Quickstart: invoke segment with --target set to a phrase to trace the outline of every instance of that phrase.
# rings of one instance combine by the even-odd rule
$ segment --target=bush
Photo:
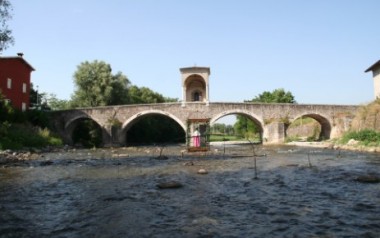
[[[19,110],[14,110],[9,104],[5,103],[4,98],[0,91],[0,150],[11,149],[21,149],[24,147],[42,147],[50,145],[58,146],[63,144],[61,139],[51,134],[49,130],[47,129],[49,125],[49,115],[44,111],[31,111],[23,112]]]
[[[349,140],[353,139],[357,141],[360,141],[360,144],[365,145],[377,146],[380,145],[380,133],[373,130],[367,129],[359,131],[352,131],[345,134],[340,141],[340,143],[344,144],[348,143]]]
[[[7,135],[0,138],[0,150],[9,149],[20,149],[24,147],[35,147],[54,146],[58,146],[63,144],[61,139],[52,135],[48,129],[41,129],[37,127],[33,127],[29,124],[14,124],[9,127]]]
[[[0,137],[0,150],[13,149],[21,149],[22,147],[22,145],[20,143],[13,141],[10,139],[6,137],[2,137],[1,139]]]
[[[42,128],[49,128],[50,126],[49,114],[48,113],[44,111],[34,110],[30,110],[26,112],[26,116],[29,122],[35,126],[38,126]]]

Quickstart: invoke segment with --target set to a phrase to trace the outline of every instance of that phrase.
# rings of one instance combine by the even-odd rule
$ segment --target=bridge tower
[[[199,67],[193,66],[195,67],[180,68],[181,75],[182,81],[182,98],[183,106],[187,102],[205,102],[208,106],[209,100],[209,82],[210,68],[206,67]]]
[[[380,98],[380,60],[379,60],[365,71],[365,73],[372,71],[373,75],[374,85],[374,89],[375,99]]]

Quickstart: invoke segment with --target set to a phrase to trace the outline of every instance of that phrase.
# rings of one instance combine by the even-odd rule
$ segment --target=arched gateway
[[[125,134],[128,129],[136,120],[147,115],[157,114],[165,116],[172,119],[176,122],[184,129],[185,133],[189,133],[186,126],[189,119],[209,119],[211,123],[224,116],[232,114],[238,114],[247,116],[255,122],[259,127],[263,143],[283,143],[285,139],[287,126],[299,117],[308,116],[317,120],[321,125],[323,136],[325,139],[338,137],[350,128],[351,121],[359,107],[358,106],[338,105],[318,105],[284,104],[244,103],[210,103],[209,92],[209,83],[210,69],[206,67],[191,67],[180,69],[182,82],[182,91],[183,95],[182,102],[174,103],[167,103],[113,106],[89,108],[78,109],[52,112],[53,120],[55,126],[55,130],[62,135],[66,143],[72,143],[71,134],[75,125],[76,121],[82,118],[87,118],[93,120],[101,127],[103,135],[102,137],[104,146],[122,146],[126,144]]]

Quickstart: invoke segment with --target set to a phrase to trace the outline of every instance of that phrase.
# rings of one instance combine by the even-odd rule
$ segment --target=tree
[[[143,118],[139,120],[128,130],[127,135],[128,143],[150,144],[155,143],[184,143],[186,138],[185,133],[181,126],[176,122],[172,119],[163,115],[152,115]]]
[[[52,110],[64,110],[71,109],[72,107],[71,102],[67,100],[58,99],[55,94],[51,94],[53,93],[49,94],[46,94],[44,100],[45,101],[47,102],[47,106]]]
[[[247,139],[254,137],[254,136],[258,131],[257,125],[251,120],[245,116],[239,115],[236,116],[237,119],[234,125],[234,130],[236,135],[244,138]]]
[[[133,104],[150,103],[161,103],[166,102],[166,99],[161,94],[157,93],[146,87],[143,87],[131,86],[128,91],[129,95],[129,103]]]
[[[0,0],[0,53],[6,49],[7,49],[9,45],[14,43],[14,39],[12,35],[11,36],[12,32],[8,27],[7,23],[12,17],[11,11],[13,10],[11,4],[8,0]]]
[[[14,109],[10,106],[8,102],[6,102],[5,98],[2,93],[0,88],[0,123],[5,121],[9,120],[10,116],[14,113]]]
[[[30,109],[45,110],[52,110],[52,109],[48,103],[49,96],[47,95],[49,94],[42,92],[41,94],[38,90],[34,89],[34,86],[32,82],[30,85],[30,97],[29,95],[30,101]]]
[[[244,101],[247,102],[253,102],[272,103],[296,103],[294,97],[291,92],[284,92],[286,91],[282,88],[278,88],[280,89],[276,89],[271,92],[267,91],[265,91],[261,94],[260,94],[253,99],[249,101]]]
[[[34,86],[32,82],[30,85],[30,93],[29,98],[30,103],[29,107],[32,108],[33,108],[38,106],[38,102],[41,102],[41,96],[38,92],[38,90],[36,90],[35,91]]]
[[[115,75],[112,75],[112,70],[111,66],[103,61],[98,61],[96,60],[92,62],[87,61],[79,65],[74,75],[74,81],[76,89],[72,97],[72,102],[75,107],[90,107],[126,104],[128,101],[128,87],[130,83],[127,77],[120,72]]]
[[[265,91],[261,94],[260,94],[251,100],[244,101],[246,102],[250,102],[273,103],[296,103],[295,99],[291,92],[286,92],[284,89],[280,88],[276,89],[271,92],[267,91]],[[249,138],[253,136],[258,133],[258,128],[256,124],[251,120],[247,118],[244,116],[238,115],[237,120],[234,126],[235,132],[235,133],[246,138]]]

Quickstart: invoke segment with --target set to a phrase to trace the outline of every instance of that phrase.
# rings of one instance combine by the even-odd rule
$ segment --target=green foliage
[[[130,104],[158,103],[171,102],[177,102],[179,99],[165,97],[158,93],[146,87],[131,86],[129,79],[120,72],[115,75],[112,74],[111,66],[103,61],[98,61],[96,60],[92,62],[85,61],[78,66],[74,76],[74,81],[76,89],[70,102],[62,100],[58,100],[54,95],[50,95],[47,99],[48,105],[54,110],[58,110],[79,107],[89,107],[115,105]]]
[[[0,92],[0,150],[9,149],[20,149],[24,147],[41,147],[50,145],[55,146],[62,145],[62,140],[54,135],[53,136],[47,128],[49,124],[49,119],[47,113],[42,111],[31,111],[23,112],[14,110],[2,100],[3,98]]]
[[[95,122],[91,120],[83,120],[78,123],[73,132],[73,140],[74,144],[83,146],[89,148],[94,147],[98,147],[101,145],[102,141],[102,132],[100,126]]]
[[[210,142],[223,141],[245,141],[245,139],[241,137],[233,135],[220,135],[212,134],[210,137]]]
[[[37,126],[43,128],[50,128],[50,118],[48,112],[36,110],[30,110],[25,112],[27,120],[30,123],[34,126]]]
[[[31,82],[30,93],[30,109],[43,110],[51,110],[51,108],[48,104],[47,97],[47,93],[41,93],[34,89],[34,86]]]
[[[237,140],[235,141],[248,140],[246,139],[253,140],[260,140],[259,130],[254,122],[245,116],[237,115],[237,122],[233,125],[226,125],[222,123],[215,123],[211,128],[211,134],[210,141]]]
[[[250,102],[273,103],[296,103],[295,99],[291,92],[287,92],[281,88],[280,89],[276,89],[271,92],[265,91],[257,96],[251,100],[247,100],[244,102]],[[238,115],[237,120],[234,126],[235,132],[236,134],[245,138],[259,138],[259,130],[258,126],[253,121],[242,115]],[[284,123],[288,123],[288,117],[283,117]],[[272,120],[268,120],[264,123],[268,124],[272,122]]]
[[[344,134],[342,138],[341,138],[339,142],[343,144],[347,144],[349,140],[353,139],[360,142],[361,145],[370,146],[379,146],[380,144],[380,133],[370,129],[363,129],[365,130],[357,131],[352,131]]]
[[[34,89],[34,85],[32,82],[30,85],[30,93],[29,97],[30,101],[30,107],[35,108],[33,107],[37,106],[37,102],[42,100],[41,99],[39,96],[40,96],[37,90]]]
[[[164,97],[164,102],[168,102],[166,103],[173,102],[179,102],[179,99],[177,98]]]
[[[250,119],[245,116],[239,115],[236,116],[237,120],[235,124],[234,125],[234,129],[235,133],[237,136],[242,137],[246,139],[255,138],[259,132],[258,126]]]
[[[92,62],[87,61],[79,65],[74,75],[74,81],[76,89],[72,97],[72,102],[74,107],[91,107],[111,105],[117,105],[126,104],[128,101],[128,86],[130,83],[126,76],[119,72],[115,75],[112,74],[111,66],[103,61],[98,61],[96,60]]]
[[[57,98],[55,94],[45,94],[44,99],[47,103],[47,106],[52,110],[66,110],[74,108],[71,102],[72,101],[66,100],[62,100]]]
[[[154,103],[161,103],[165,102],[165,97],[164,97],[160,94],[153,91],[146,87],[143,87],[131,86],[128,91],[129,95],[129,103],[132,104]]]
[[[12,35],[12,32],[8,27],[7,21],[11,19],[12,17],[11,11],[13,10],[12,7],[11,3],[7,0],[0,0],[0,53],[6,49],[7,49],[9,45],[14,43],[14,39]]]
[[[0,137],[6,137],[8,135],[8,131],[11,125],[8,121],[3,121],[5,122],[0,122]]]
[[[74,80],[76,88],[71,101],[58,100],[54,94],[47,98],[48,105],[54,110],[58,110],[79,107],[89,107],[128,104],[161,103],[178,101],[179,99],[167,98],[153,91],[146,87],[131,86],[129,80],[120,72],[112,76],[112,70],[110,65],[102,61],[87,62],[87,61],[78,66],[77,70],[74,75]],[[162,141],[162,138],[157,139],[152,132],[162,129],[162,134],[169,133],[169,136],[162,136],[165,138],[174,138],[170,134],[173,128],[177,137],[182,129],[178,130],[178,124],[173,121],[166,118],[161,120],[149,119],[133,126],[130,133],[134,137],[128,136],[128,141],[134,140],[143,142],[158,141]],[[99,133],[99,126],[95,123],[91,122],[79,123],[73,134],[73,138],[74,142],[87,147],[98,146],[101,144],[101,130]],[[109,122],[114,126],[120,126],[121,122],[116,122],[111,118]],[[170,132],[165,131],[167,126]]]
[[[6,103],[4,99],[5,99],[0,90],[0,122],[4,122],[5,121],[10,120],[10,119],[14,113],[14,109],[7,103]]]
[[[233,135],[235,134],[234,127],[232,125],[228,125],[221,123],[216,123],[211,126],[211,130],[212,134],[220,134]]]
[[[265,91],[261,94],[260,94],[253,99],[245,102],[252,102],[271,103],[296,103],[295,99],[291,92],[287,92],[282,88],[278,89],[276,89],[271,92],[267,91]]]
[[[148,116],[139,120],[133,127],[128,130],[127,135],[128,143],[142,143],[146,144],[159,143],[181,143],[185,142],[185,133],[182,127],[172,119],[162,115],[156,115],[152,116]]]
[[[20,149],[24,147],[42,147],[50,145],[51,146],[58,146],[62,145],[62,140],[59,138],[51,134],[48,128],[42,129],[38,127],[33,127],[28,124],[12,124],[8,129],[6,136],[0,137],[0,150],[9,149]]]
[[[26,122],[27,119],[25,113],[19,110],[16,110],[9,104],[4,100],[4,96],[1,94],[1,90],[0,93],[0,122],[8,121],[12,122],[21,123]]]

